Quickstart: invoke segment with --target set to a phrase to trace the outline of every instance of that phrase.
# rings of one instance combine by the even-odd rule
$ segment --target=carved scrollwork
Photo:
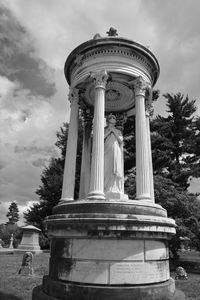
[[[95,88],[101,88],[105,89],[106,87],[107,81],[109,77],[106,71],[107,70],[102,70],[101,72],[93,73],[90,74],[91,78],[94,80]]]
[[[150,84],[144,80],[140,75],[139,77],[134,80],[130,82],[129,81],[129,85],[134,89],[135,96],[136,96],[140,95],[145,96],[146,91],[150,88]]]

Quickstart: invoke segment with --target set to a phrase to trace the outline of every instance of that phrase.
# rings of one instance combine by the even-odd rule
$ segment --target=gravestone
[[[23,256],[22,263],[22,264],[18,273],[18,274],[25,275],[33,275],[33,256],[32,252],[25,252]]]

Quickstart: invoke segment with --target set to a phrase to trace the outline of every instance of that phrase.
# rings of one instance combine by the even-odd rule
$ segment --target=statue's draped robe
[[[105,194],[109,192],[116,193],[124,193],[123,172],[124,167],[123,166],[123,143],[119,143],[114,133],[110,133],[105,139],[104,144],[104,190]],[[119,135],[121,142],[123,139],[121,132],[115,128],[114,129],[117,133]],[[109,130],[107,126],[105,129],[105,135]]]

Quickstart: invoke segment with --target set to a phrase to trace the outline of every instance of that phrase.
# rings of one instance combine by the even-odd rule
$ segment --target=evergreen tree
[[[61,157],[57,158],[52,158],[50,162],[49,166],[44,169],[41,176],[41,183],[42,183],[36,191],[36,194],[39,195],[40,203],[35,203],[24,213],[24,217],[27,223],[31,224],[38,227],[44,232],[44,224],[43,222],[46,217],[52,214],[52,210],[54,206],[56,206],[61,198],[63,177],[65,158],[67,140],[69,124],[65,122],[56,135],[57,136],[57,140],[55,144],[59,149],[61,153]],[[83,134],[82,133],[82,119],[80,118],[79,126],[78,143],[77,149],[76,170],[76,177],[74,198],[77,199],[78,198],[79,188],[80,174],[82,143]]]
[[[7,215],[6,216],[8,217],[9,221],[8,223],[13,224],[17,223],[19,220],[19,210],[16,202],[12,201],[14,202],[11,202],[10,206],[9,206]]]
[[[188,180],[190,176],[199,176],[200,165],[199,164],[199,154],[197,149],[200,141],[200,136],[197,137],[198,129],[200,124],[194,116],[196,111],[195,100],[189,100],[188,96],[184,97],[180,92],[175,95],[169,93],[164,95],[167,100],[168,113],[169,113],[167,117],[163,117],[159,115],[151,122],[152,138],[152,150],[154,170],[158,174],[162,174],[164,171],[168,178],[182,186],[185,190],[188,188],[189,184]]]

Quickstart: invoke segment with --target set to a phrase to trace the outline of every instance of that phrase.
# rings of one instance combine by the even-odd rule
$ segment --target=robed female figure
[[[105,127],[104,138],[104,190],[105,194],[124,194],[124,172],[123,149],[123,137],[121,131],[115,127],[116,119],[115,115],[110,114],[107,119],[107,126]]]

